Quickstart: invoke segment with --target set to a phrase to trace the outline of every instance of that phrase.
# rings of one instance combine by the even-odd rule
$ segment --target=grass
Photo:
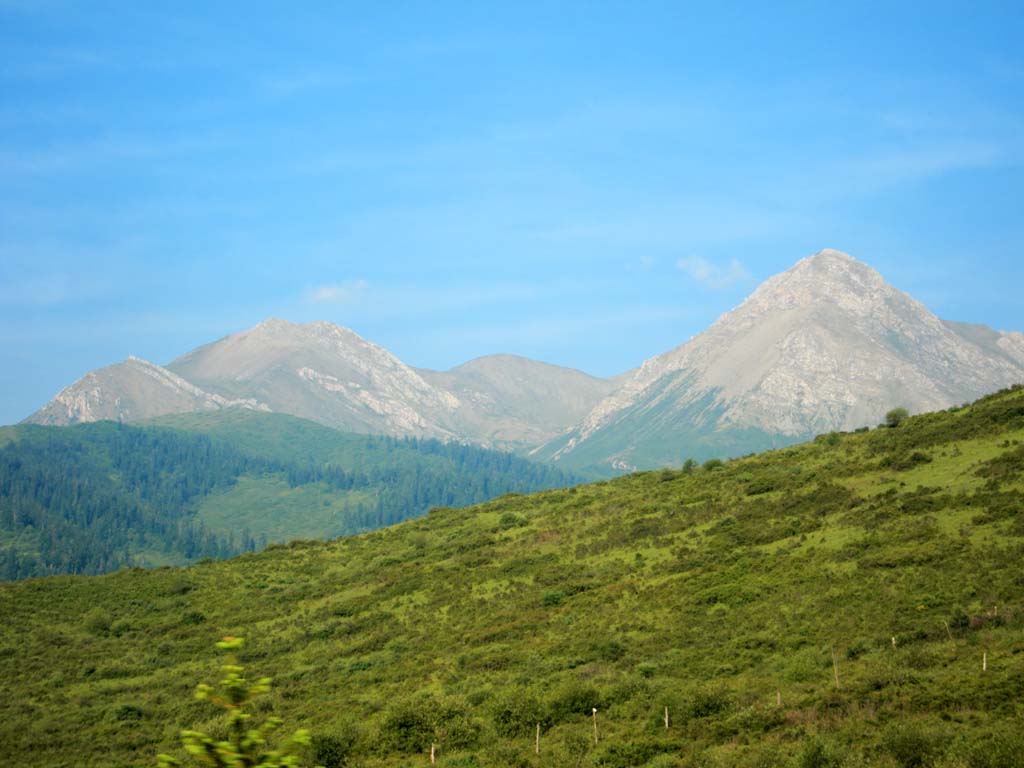
[[[234,486],[213,493],[202,498],[197,507],[197,518],[213,533],[225,535],[232,531],[248,531],[258,536],[265,536],[270,542],[283,542],[298,539],[331,537],[350,527],[350,514],[362,505],[370,503],[375,497],[366,491],[339,492],[322,483],[314,483],[293,487],[280,475],[242,476]]]
[[[215,680],[219,661],[211,644],[224,633],[247,637],[241,660],[254,675],[273,675],[274,687],[259,715],[273,714],[344,747],[344,764],[376,768],[424,765],[433,741],[440,766],[966,766],[1021,766],[1024,759],[1024,486],[1024,390],[1017,389],[954,411],[913,417],[894,429],[839,435],[689,473],[661,469],[575,488],[504,497],[467,509],[436,509],[422,519],[333,542],[298,542],[230,560],[177,569],[128,570],[101,577],[57,577],[0,585],[0,676],[0,740],[13,764],[40,766],[151,765],[157,752],[175,751],[180,727],[216,732],[225,725],[215,709],[191,698],[195,683]],[[592,739],[593,707],[598,708],[599,744]],[[533,755],[536,724],[541,725],[541,755]]]

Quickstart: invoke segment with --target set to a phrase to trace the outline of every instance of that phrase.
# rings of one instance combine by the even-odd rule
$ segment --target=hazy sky
[[[0,424],[20,420],[86,371],[135,354],[159,363],[269,316],[343,323],[415,366],[445,368],[482,354],[510,351],[606,376],[687,340],[749,294],[758,282],[825,246],[848,251],[947,318],[1024,331],[1024,15],[1019,4],[761,3],[521,2],[126,3],[0,0]]]

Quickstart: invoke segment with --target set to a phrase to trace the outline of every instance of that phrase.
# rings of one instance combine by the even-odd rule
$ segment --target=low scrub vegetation
[[[0,676],[0,740],[12,765],[152,765],[158,752],[185,761],[177,736],[182,728],[222,738],[229,721],[192,695],[193,684],[216,673],[210,644],[225,634],[246,636],[237,663],[274,677],[274,686],[250,709],[308,731],[307,764],[375,768],[428,765],[432,748],[438,766],[647,766],[779,766],[1001,768],[1024,765],[1024,451],[1024,391],[1017,388],[950,412],[906,418],[897,427],[843,435],[709,467],[641,473],[592,485],[499,499],[468,509],[441,508],[398,526],[332,542],[302,542],[184,569],[128,570],[101,577],[55,577],[0,585]]]

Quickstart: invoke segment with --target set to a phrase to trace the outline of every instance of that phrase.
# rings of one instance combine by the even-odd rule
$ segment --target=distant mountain
[[[268,410],[267,406],[251,398],[230,399],[201,389],[167,369],[136,357],[129,357],[126,361],[91,372],[63,390],[46,405],[25,421],[45,425],[57,425],[104,420],[135,421],[167,414],[188,411],[209,411],[231,406],[262,410]]]
[[[886,283],[877,272],[840,251],[824,250],[765,282],[743,303],[688,342],[612,379],[598,379],[577,371],[510,355],[483,356],[445,372],[411,368],[391,353],[346,328],[326,322],[297,324],[274,318],[194,350],[163,367],[136,358],[90,373],[64,390],[26,421],[57,426],[106,419],[131,422],[173,413],[210,413],[230,408],[291,414],[350,432],[439,439],[515,451],[594,475],[676,464],[689,457],[733,456],[797,442],[819,433],[878,423],[889,409],[900,405],[915,413],[949,407],[1024,380],[1024,334],[940,320],[921,303]]]
[[[500,446],[537,445],[566,430],[581,420],[593,406],[614,390],[615,382],[590,376],[577,370],[551,365],[512,355],[493,355],[475,359],[446,372],[418,371],[428,382],[454,395],[460,403],[457,416],[461,433],[479,442]]]
[[[412,369],[386,350],[366,340],[349,329],[326,322],[300,324],[270,318],[255,327],[193,350],[163,367],[135,358],[85,375],[25,421],[35,424],[64,425],[105,419],[130,422],[172,413],[205,412],[234,407],[295,415],[346,431],[407,437],[428,437],[523,451],[553,438],[574,424],[615,387],[613,383],[572,370],[506,354],[480,358],[447,372]]]
[[[914,412],[942,409],[1024,380],[1024,334],[1002,333],[981,326],[944,322],[911,297],[887,284],[876,271],[841,252],[825,249],[762,284],[742,305],[720,317],[708,330],[675,349],[647,360],[622,386],[596,406],[577,427],[534,452],[537,457],[556,459],[574,467],[600,463],[623,469],[677,464],[686,458],[736,455],[796,442],[819,433],[878,423],[889,408],[903,406]]]
[[[394,355],[345,328],[326,322],[298,324],[272,318],[250,329],[201,347],[171,362],[167,368],[202,388],[229,398],[253,398],[271,411],[292,414],[347,431],[382,434],[437,437],[449,439],[458,437],[451,427],[459,402],[454,396],[431,385]]]

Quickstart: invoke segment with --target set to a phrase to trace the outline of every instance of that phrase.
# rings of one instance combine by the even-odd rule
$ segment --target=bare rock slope
[[[250,398],[231,399],[205,391],[165,368],[136,357],[130,357],[123,362],[90,372],[58,393],[51,401],[27,420],[33,423],[62,426],[73,423],[103,420],[133,421],[182,412],[215,410],[231,406],[267,410],[266,406]]]
[[[473,435],[477,441],[496,446],[539,445],[575,425],[601,400],[614,390],[616,384],[611,380],[596,378],[577,370],[548,364],[513,355],[491,355],[472,360],[445,372],[422,370],[418,372],[430,383],[453,394],[459,401],[458,420],[464,434]]]
[[[841,252],[825,249],[763,283],[743,304],[719,318],[708,330],[675,349],[647,360],[619,389],[596,406],[577,427],[534,453],[575,465],[604,464],[626,468],[674,464],[686,458],[733,455],[789,443],[829,430],[846,430],[877,423],[890,408],[903,405],[913,412],[941,409],[1024,380],[1024,338],[978,326],[943,322],[916,300],[889,285],[876,271]]]
[[[59,425],[104,419],[132,421],[173,413],[200,411],[236,406],[295,415],[346,431],[455,440],[522,451],[548,441],[574,424],[615,387],[613,383],[577,371],[504,354],[480,358],[446,372],[415,370],[390,353],[348,329],[328,322],[298,324],[271,318],[250,329],[197,348],[163,367],[136,358],[90,373],[66,389],[26,421]]]

